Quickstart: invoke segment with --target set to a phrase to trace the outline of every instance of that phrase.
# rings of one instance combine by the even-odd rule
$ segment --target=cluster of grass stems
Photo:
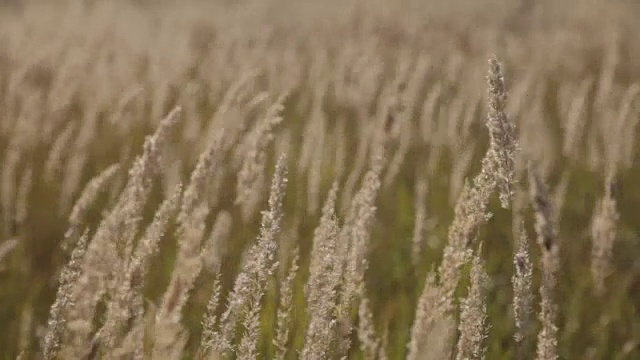
[[[315,3],[284,0],[174,4],[121,1],[112,2],[24,3],[0,6],[0,158],[0,352],[4,358],[43,359],[497,359],[640,359],[640,250],[638,138],[640,67],[628,60],[636,50],[633,36],[625,35],[625,5],[616,3],[586,18],[599,23],[586,27],[578,14],[543,18],[545,5],[524,1],[511,9],[497,0],[486,0],[486,11],[459,0],[441,8],[412,1],[359,1]]]

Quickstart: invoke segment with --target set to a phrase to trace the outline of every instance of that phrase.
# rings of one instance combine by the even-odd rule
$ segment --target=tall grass
[[[640,225],[635,214],[640,203],[638,153],[639,54],[635,5],[624,2],[510,2],[501,0],[429,2],[404,1],[270,1],[158,3],[124,0],[111,2],[28,2],[0,7],[0,146],[0,353],[3,358],[61,359],[128,358],[263,359],[640,359]]]

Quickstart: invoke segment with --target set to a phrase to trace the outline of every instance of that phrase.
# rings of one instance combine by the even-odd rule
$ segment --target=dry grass
[[[305,359],[640,359],[640,223],[636,214],[640,201],[639,131],[640,49],[636,21],[640,8],[630,1],[416,1],[196,1],[33,2],[0,3],[0,314],[0,354],[2,358]]]

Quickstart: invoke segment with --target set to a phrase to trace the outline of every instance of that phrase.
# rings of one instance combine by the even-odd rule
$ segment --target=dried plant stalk
[[[496,171],[495,175],[498,188],[500,192],[500,200],[503,208],[508,208],[513,195],[514,175],[514,161],[518,145],[513,124],[509,121],[505,110],[507,98],[501,63],[493,56],[489,61],[490,67],[489,74],[487,78],[489,89],[489,111],[487,121],[487,126],[489,130],[491,147],[492,151],[495,152]]]
[[[611,178],[608,178],[605,184],[605,193],[596,206],[591,227],[592,242],[591,261],[591,270],[597,293],[603,295],[606,289],[606,281],[612,272],[612,264],[613,250],[617,234],[619,215],[617,209],[617,202],[613,195],[613,189],[614,185]]]
[[[450,358],[452,340],[454,335],[455,327],[451,326],[452,319],[448,315],[443,312],[444,306],[444,295],[442,287],[438,285],[435,272],[431,271],[427,276],[416,309],[416,315],[411,330],[410,341],[408,345],[408,360],[433,359],[432,360]]]
[[[557,274],[559,263],[559,247],[556,234],[554,209],[546,186],[532,165],[529,170],[530,174],[530,186],[531,196],[535,212],[535,227],[537,235],[537,239],[542,251],[542,278],[540,286],[541,306],[539,317],[542,327],[538,335],[536,359],[541,360],[554,360],[558,358],[557,349],[557,337],[558,331],[556,323],[557,315],[557,306],[553,299],[557,283]]]
[[[365,273],[368,267],[367,253],[368,253],[370,233],[376,210],[375,201],[381,185],[380,176],[384,163],[384,158],[381,152],[374,157],[370,170],[366,173],[360,189],[355,195],[340,234],[341,245],[338,249],[339,255],[343,257],[344,264],[343,275],[344,281],[338,305],[336,312],[339,324],[338,331],[338,354],[344,355],[350,346],[350,336],[352,329],[351,311],[356,301],[362,294]]]
[[[179,185],[172,195],[165,199],[156,213],[153,220],[146,229],[124,271],[119,276],[118,287],[113,298],[107,305],[104,324],[99,331],[102,348],[108,351],[114,350],[119,343],[126,340],[126,323],[132,319],[137,319],[143,316],[142,292],[144,288],[144,280],[151,257],[159,251],[160,242],[165,233],[171,218],[175,213],[180,202],[183,187]],[[134,333],[128,332],[132,336],[138,336]]]
[[[201,359],[221,356],[223,350],[223,346],[220,332],[217,330],[218,324],[217,310],[219,305],[221,293],[220,274],[218,274],[215,279],[212,293],[209,300],[204,318],[202,323],[203,331],[200,346],[198,351],[198,355]]]
[[[336,200],[338,192],[338,184],[334,183],[325,201],[319,225],[314,232],[309,269],[309,277],[305,289],[305,296],[310,319],[306,332],[304,346],[301,354],[302,358],[315,360],[324,359],[330,356],[332,336],[335,330],[335,309],[338,299],[338,287],[341,283],[342,269],[339,263],[344,260],[336,253],[339,228],[335,212]]]
[[[254,358],[258,355],[256,349],[258,338],[260,300],[265,290],[267,278],[274,270],[277,245],[275,238],[279,232],[282,215],[282,206],[287,180],[286,157],[281,156],[277,163],[271,186],[269,201],[269,211],[263,212],[259,236],[256,243],[251,246],[241,271],[237,277],[232,291],[229,296],[227,306],[221,318],[221,331],[222,335],[221,344],[223,348],[221,352],[231,352],[233,348],[232,343],[235,337],[235,333],[239,320],[243,320],[246,330],[237,352],[239,358]]]
[[[417,266],[423,250],[427,218],[427,213],[426,206],[428,185],[426,175],[416,176],[414,207],[415,216],[414,217],[414,223],[412,239],[412,262],[414,266]]]
[[[360,302],[358,310],[358,316],[359,320],[358,325],[358,337],[360,344],[360,348],[366,359],[373,359],[378,355],[380,347],[380,341],[376,335],[373,316],[370,306],[368,298],[364,293],[364,289],[360,291],[363,294],[360,298]]]
[[[59,277],[59,284],[55,300],[50,309],[47,327],[42,346],[42,351],[44,359],[52,359],[56,358],[64,334],[68,313],[71,307],[74,306],[74,301],[71,296],[72,288],[81,275],[82,268],[84,265],[84,258],[89,234],[86,230],[76,244],[69,261],[62,271]]]
[[[266,161],[267,149],[273,139],[273,133],[274,129],[282,120],[281,114],[284,109],[284,102],[286,99],[286,95],[282,95],[268,110],[265,117],[256,127],[247,140],[247,149],[238,178],[237,193],[235,203],[241,206],[243,218],[245,222],[250,220],[261,198],[261,193],[264,182],[264,168]]]
[[[489,113],[486,124],[490,134],[490,146],[482,161],[482,166],[480,172],[473,180],[473,185],[465,184],[456,204],[453,222],[449,229],[448,242],[444,250],[442,262],[438,270],[445,295],[444,312],[451,313],[454,308],[454,293],[459,281],[461,267],[470,257],[468,247],[475,238],[478,228],[487,221],[491,215],[487,210],[488,201],[495,188],[499,187],[502,206],[508,208],[513,192],[513,180],[516,151],[518,147],[513,127],[508,120],[504,110],[506,103],[506,93],[500,64],[494,57],[490,61],[490,69],[488,78],[489,90]]]
[[[294,281],[297,275],[299,255],[297,247],[293,252],[293,256],[287,277],[283,280],[280,292],[280,301],[277,314],[277,321],[276,334],[273,342],[276,349],[275,359],[284,359],[287,352],[287,346],[289,338],[289,331],[291,324],[293,293]]]
[[[112,178],[117,174],[120,167],[118,164],[113,164],[91,179],[87,184],[73,207],[69,216],[69,226],[62,244],[61,246],[66,250],[71,244],[68,244],[78,232],[86,221],[87,213],[99,195],[105,188]]]
[[[513,302],[516,331],[514,337],[520,348],[522,348],[521,343],[526,339],[529,329],[530,314],[532,310],[533,295],[532,292],[532,284],[533,268],[530,257],[528,247],[528,241],[523,224],[520,224],[520,230],[519,245],[517,250],[514,255],[514,273],[512,278],[513,290]]]
[[[169,132],[176,125],[181,108],[176,108],[162,120],[154,134],[145,140],[143,154],[137,158],[129,172],[129,180],[116,204],[109,214],[103,219],[87,249],[82,274],[76,283],[72,291],[72,296],[75,302],[75,306],[69,315],[69,329],[71,333],[68,346],[71,356],[81,357],[93,351],[89,342],[89,338],[93,325],[93,320],[97,305],[106,293],[114,293],[116,286],[113,274],[117,272],[113,264],[119,264],[128,257],[120,258],[118,252],[118,245],[123,246],[130,244],[129,238],[135,235],[135,230],[140,219],[140,215],[149,193],[152,177],[157,171],[161,148],[168,139]]]
[[[484,270],[479,253],[473,258],[471,270],[471,282],[467,297],[462,301],[461,306],[460,322],[458,326],[460,334],[457,345],[457,354],[456,358],[459,360],[468,359],[484,359],[485,348],[484,342],[488,335],[486,302],[484,293],[488,277]]]

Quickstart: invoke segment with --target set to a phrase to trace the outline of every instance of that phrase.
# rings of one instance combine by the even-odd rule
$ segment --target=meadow
[[[640,6],[631,1],[384,0],[102,1],[31,1],[0,1],[0,359],[586,359],[640,359],[640,90]]]

